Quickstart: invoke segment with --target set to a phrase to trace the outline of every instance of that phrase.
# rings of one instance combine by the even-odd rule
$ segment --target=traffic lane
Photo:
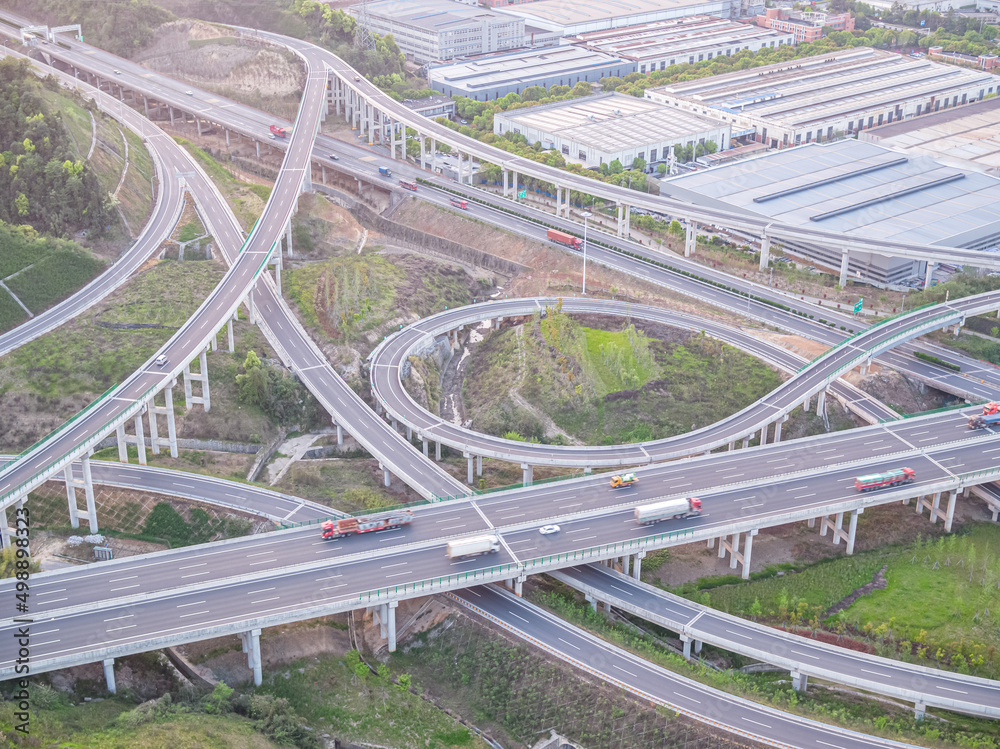
[[[330,565],[325,568],[259,577],[248,581],[225,581],[206,589],[179,592],[148,600],[106,606],[39,621],[32,623],[31,658],[33,664],[42,664],[46,659],[85,653],[96,646],[109,647],[140,643],[156,638],[241,622],[264,616],[284,614],[347,600],[357,601],[353,609],[368,606],[361,593],[459,573],[473,573],[513,562],[505,551],[466,560],[450,560],[443,545],[433,547],[401,553],[374,563],[369,559]],[[16,634],[19,624],[0,626],[0,668],[10,668],[16,657]]]
[[[623,494],[615,507],[607,509],[607,499],[590,500],[578,495],[581,504],[573,512],[599,511],[589,517],[569,519],[555,507],[521,507],[524,515],[517,520],[523,529],[505,531],[504,537],[519,559],[524,560],[670,533],[724,529],[738,522],[757,521],[757,527],[767,527],[769,518],[795,511],[831,514],[833,505],[857,500],[862,497],[872,499],[865,504],[876,504],[876,492],[862,495],[854,487],[857,470],[841,469],[810,477],[802,476],[761,485],[700,494],[703,508],[702,515],[691,518],[669,520],[646,526],[638,524],[634,516],[635,508],[648,502],[639,497]],[[917,479],[910,485],[916,497],[923,486],[932,485],[948,478],[949,474],[932,460],[922,456],[909,456],[902,465],[899,459],[865,466],[865,474],[907,467],[913,468]],[[555,534],[542,536],[537,527],[550,523],[559,523],[561,530]]]
[[[812,749],[821,746],[843,749],[865,749],[904,745],[826,725],[737,698],[666,670],[593,636],[526,602],[493,586],[482,586],[458,591],[452,595],[481,610],[501,626],[537,646],[615,685],[647,698],[651,696],[675,709],[713,725],[780,745]]]
[[[981,679],[935,670],[926,673],[918,667],[823,643],[745,621],[689,602],[596,565],[586,565],[560,570],[562,574],[624,600],[648,613],[664,617],[680,627],[695,625],[685,633],[696,640],[704,638],[713,644],[721,643],[724,649],[728,643],[739,652],[746,653],[748,648],[799,662],[811,674],[819,669],[867,681],[870,685],[909,689],[921,694],[931,694],[950,701],[956,699],[981,707],[994,707],[1000,704],[1000,682]]]
[[[426,505],[413,523],[399,528],[372,532],[328,540],[323,539],[319,525],[228,542],[194,546],[79,568],[68,568],[37,574],[32,577],[32,612],[43,612],[81,605],[96,600],[107,601],[139,594],[161,593],[188,585],[221,580],[237,576],[326,561],[336,562],[340,558],[358,554],[382,552],[397,547],[489,531],[480,513],[467,503],[455,503],[451,506]],[[10,600],[10,607],[2,610],[14,612],[13,597],[16,593],[16,580],[0,580],[0,602]]]

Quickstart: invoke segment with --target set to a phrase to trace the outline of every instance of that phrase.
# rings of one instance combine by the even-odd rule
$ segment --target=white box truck
[[[447,556],[452,559],[464,559],[483,555],[489,553],[498,553],[500,546],[499,537],[492,535],[469,538],[465,538],[452,541],[447,544]]]
[[[687,518],[700,516],[702,509],[701,500],[694,498],[676,499],[635,507],[635,520],[642,525],[648,525],[665,520],[676,518]]]

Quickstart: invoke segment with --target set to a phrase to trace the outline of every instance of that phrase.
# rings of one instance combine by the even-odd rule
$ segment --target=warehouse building
[[[925,58],[917,58],[861,47],[646,90],[645,96],[655,102],[732,122],[733,138],[751,134],[756,141],[778,148],[838,138],[885,124],[977,101],[1000,90],[1000,79],[986,72],[935,63]]]
[[[721,121],[655,104],[647,100],[615,93],[610,93],[496,114],[494,118],[494,132],[502,135],[510,131],[524,135],[530,143],[541,142],[544,148],[559,150],[568,161],[577,162],[589,167],[617,160],[628,169],[637,157],[651,164],[667,160],[674,145],[686,146],[714,141],[721,151],[729,146],[729,125]]]
[[[835,31],[854,31],[854,19],[851,13],[829,14],[816,12],[792,10],[787,8],[768,8],[764,13],[757,16],[756,25],[774,30],[793,34],[796,44],[812,42],[816,41],[824,36],[824,28],[828,27]]]
[[[382,0],[366,5],[371,30],[378,35],[392,34],[401,51],[410,59],[419,63],[511,50],[524,45],[524,19],[497,11],[450,0]],[[351,6],[347,11],[356,17],[361,6]]]
[[[764,48],[773,48],[794,43],[794,34],[777,32],[751,25],[709,16],[693,16],[686,18],[657,21],[626,28],[588,32],[569,39],[571,43],[633,61],[637,64],[639,73],[663,70],[670,65],[699,62],[723,56],[730,56],[742,50],[756,52]]]
[[[635,71],[635,63],[620,58],[574,46],[560,46],[491,56],[461,62],[429,67],[428,80],[430,87],[448,96],[459,95],[479,101],[495,100],[511,93],[520,94],[529,86],[540,86],[547,89],[554,85],[574,86],[580,82],[595,83],[605,77],[624,76]]]
[[[711,15],[727,18],[740,12],[740,2],[736,0],[539,0],[535,2],[504,7],[504,12],[524,18],[526,26],[558,32],[562,36],[573,36],[593,31],[632,26],[663,20],[700,15]],[[762,13],[764,2],[760,0],[759,7]]]
[[[971,171],[978,171],[1000,177],[1000,98],[996,97],[962,107],[937,112],[914,119],[897,122],[864,132],[859,136],[860,140],[911,153],[933,156],[941,162]]]
[[[670,179],[661,184],[661,194],[681,187],[690,198],[717,201],[777,222],[861,238],[982,250],[996,249],[1000,243],[1000,179],[947,166],[928,156],[909,156],[871,143],[847,140],[829,144],[811,144]],[[924,262],[851,251],[847,277],[881,285],[898,283],[908,278],[924,275]],[[789,250],[833,271],[841,267],[841,249],[834,244],[814,245],[785,244]]]

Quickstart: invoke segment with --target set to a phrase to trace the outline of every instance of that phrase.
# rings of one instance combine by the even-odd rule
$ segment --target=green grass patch
[[[327,655],[292,663],[284,672],[268,676],[256,692],[286,699],[304,719],[345,741],[357,741],[400,749],[445,749],[453,747],[485,748],[486,744],[452,718],[414,694],[402,690],[387,678],[380,678],[361,668],[362,680],[351,666],[357,662],[349,654],[343,658]]]
[[[184,138],[175,137],[175,141],[186,149],[201,166],[220,190],[246,231],[255,223],[260,216],[271,190],[270,186],[248,183],[234,177],[224,164],[214,158],[205,151]]]
[[[235,37],[215,37],[217,38],[197,39],[188,40],[188,45],[190,49],[197,49],[202,47],[215,45],[224,46],[234,46],[240,44],[240,40]]]
[[[1000,341],[987,340],[978,336],[961,335],[957,338],[946,334],[934,337],[940,343],[950,348],[958,350],[975,358],[994,364],[1000,364]]]
[[[202,235],[204,232],[203,228],[200,222],[196,221],[191,221],[180,228],[180,229],[177,235],[177,241],[182,242],[188,242]]]
[[[106,266],[105,262],[81,249],[60,248],[42,259],[14,278],[7,282],[8,286],[29,309],[37,313],[69,296],[99,274]]]
[[[27,319],[27,315],[21,307],[7,291],[0,290],[0,331],[6,331],[22,323]]]
[[[71,137],[77,159],[82,160],[86,159],[92,140],[92,130],[90,113],[75,97],[66,93],[61,88],[53,89],[46,87],[40,87],[39,92],[53,110],[58,112]]]
[[[0,360],[0,380],[10,389],[28,390],[48,396],[103,392],[126,377],[158,349],[197,308],[222,277],[222,271],[214,264],[202,263],[192,264],[163,261],[142,274],[110,297],[97,310],[25,345]]]

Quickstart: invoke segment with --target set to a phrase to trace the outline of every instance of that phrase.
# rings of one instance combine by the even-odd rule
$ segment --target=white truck
[[[447,544],[447,556],[452,559],[465,559],[479,556],[490,553],[498,553],[500,546],[499,537],[492,535],[458,539]]]
[[[693,497],[684,499],[674,499],[647,505],[635,507],[635,520],[642,525],[650,525],[665,520],[677,518],[687,518],[701,516],[702,506],[701,500]]]

